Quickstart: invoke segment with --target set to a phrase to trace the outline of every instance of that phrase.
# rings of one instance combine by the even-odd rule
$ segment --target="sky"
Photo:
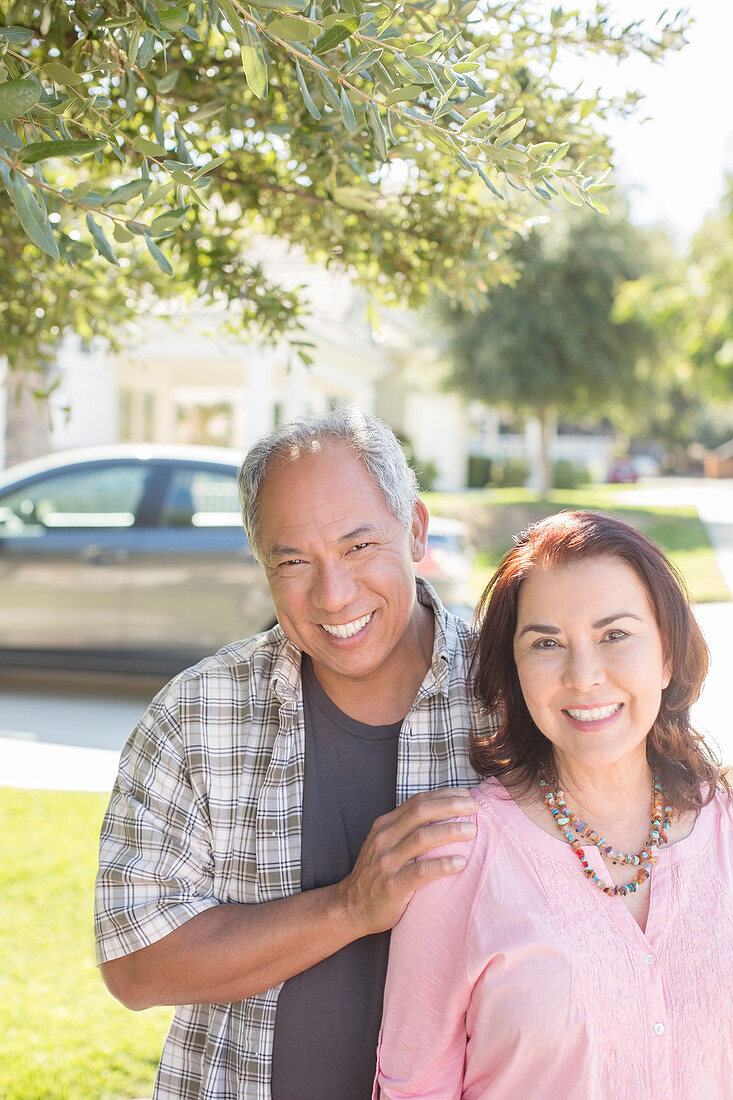
[[[685,5],[694,22],[687,32],[688,44],[679,52],[670,53],[657,65],[641,58],[619,62],[593,60],[589,83],[617,93],[632,87],[646,96],[636,119],[610,122],[607,127],[616,149],[615,164],[630,193],[633,220],[641,223],[664,222],[676,240],[685,244],[699,227],[706,213],[713,212],[723,193],[725,172],[733,173],[733,68],[730,57],[733,40],[733,0],[691,0]],[[662,0],[609,0],[609,8],[621,21],[644,17],[656,18],[665,6]],[[669,5],[675,12],[679,5]]]

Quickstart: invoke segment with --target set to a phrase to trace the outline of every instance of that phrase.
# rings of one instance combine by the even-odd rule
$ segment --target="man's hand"
[[[400,918],[417,888],[437,878],[459,872],[466,865],[465,857],[455,855],[421,859],[431,850],[448,843],[470,839],[476,832],[475,822],[449,820],[470,815],[477,809],[475,800],[467,789],[443,789],[416,794],[394,810],[376,820],[362,847],[352,872],[336,887],[355,933],[354,938],[390,929]]]
[[[363,845],[353,871],[339,883],[269,902],[248,904],[226,903],[202,912],[160,940],[133,953],[103,964],[102,975],[111,992],[131,1009],[162,1005],[236,1001],[274,986],[322,960],[357,938],[392,927],[399,920],[415,890],[433,879],[460,871],[466,860],[456,857],[420,859],[433,848],[457,840],[465,840],[475,834],[474,823],[448,820],[473,813],[477,806],[467,789],[418,793],[392,812],[377,819]]]

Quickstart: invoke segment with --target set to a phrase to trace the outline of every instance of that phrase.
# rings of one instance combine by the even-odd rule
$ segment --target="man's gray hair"
[[[246,455],[237,477],[240,503],[245,530],[255,559],[261,562],[259,496],[270,462],[276,458],[295,459],[303,454],[312,453],[326,440],[344,443],[351,449],[384,497],[389,509],[402,525],[410,529],[413,511],[419,490],[417,480],[394,433],[386,423],[364,413],[355,405],[339,406],[326,414],[305,417],[274,428],[253,445]]]

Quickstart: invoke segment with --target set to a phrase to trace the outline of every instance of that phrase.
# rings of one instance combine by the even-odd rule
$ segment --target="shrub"
[[[526,483],[530,473],[529,463],[522,457],[509,457],[493,463],[491,471],[491,482],[494,486],[503,488],[514,487],[523,487]]]
[[[567,459],[560,459],[553,464],[552,484],[555,489],[576,489],[581,485],[589,483],[591,479],[588,469],[584,466],[577,465]]]

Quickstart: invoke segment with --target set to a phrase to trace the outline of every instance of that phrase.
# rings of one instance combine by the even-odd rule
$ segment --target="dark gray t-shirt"
[[[390,933],[386,932],[355,941],[327,959],[285,983],[278,999],[272,1067],[272,1100],[371,1100]],[[367,726],[348,717],[331,702],[316,678],[309,657],[303,655],[302,670],[306,745],[301,862],[302,890],[336,884],[352,870],[361,847],[375,819],[395,807],[399,723],[386,726]]]

